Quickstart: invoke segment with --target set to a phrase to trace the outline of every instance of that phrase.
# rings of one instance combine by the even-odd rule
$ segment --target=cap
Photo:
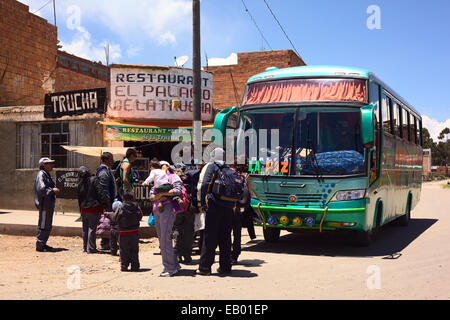
[[[48,163],[53,163],[56,161],[46,157],[43,158],[42,157],[39,161],[39,166],[43,166],[41,165]]]
[[[166,161],[160,161],[159,163],[161,166],[166,165],[170,167],[171,166],[170,163],[169,163]]]

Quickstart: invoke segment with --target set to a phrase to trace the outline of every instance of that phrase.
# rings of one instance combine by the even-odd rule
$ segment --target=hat
[[[90,176],[91,175],[88,168],[84,166],[82,166],[78,169],[79,177],[83,179]]]
[[[170,163],[169,163],[166,161],[160,161],[159,163],[161,166],[166,165],[170,167],[171,166]]]
[[[41,165],[48,163],[53,163],[56,161],[46,157],[43,158],[42,157],[39,161],[39,166],[43,166]]]

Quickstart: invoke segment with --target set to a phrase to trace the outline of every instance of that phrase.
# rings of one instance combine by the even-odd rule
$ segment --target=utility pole
[[[196,159],[200,162],[202,162],[202,138],[201,105],[201,59],[200,36],[200,0],[192,0],[193,8],[193,79],[193,135],[194,157]]]
[[[53,4],[54,16],[54,24],[56,28],[56,9],[55,0],[53,0]]]

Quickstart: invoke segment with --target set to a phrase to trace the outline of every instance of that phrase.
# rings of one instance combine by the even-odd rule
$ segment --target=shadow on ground
[[[403,250],[434,224],[439,220],[436,219],[412,219],[407,227],[401,227],[390,224],[383,226],[370,247],[358,247],[351,244],[353,234],[349,233],[327,232],[320,233],[316,232],[293,233],[281,236],[278,242],[274,243],[269,243],[262,240],[255,244],[250,244],[243,247],[242,251],[268,252],[277,253],[322,256],[339,256],[362,257],[370,257],[385,256],[384,259],[397,259],[401,257],[401,251]]]

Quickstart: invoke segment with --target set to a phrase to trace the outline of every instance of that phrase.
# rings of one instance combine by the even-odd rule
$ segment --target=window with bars
[[[66,150],[61,146],[68,145],[80,145],[84,135],[84,126],[82,121],[73,121],[69,122],[35,123],[21,123],[17,124],[16,169],[38,168],[38,160],[43,157],[48,157],[55,160],[55,168],[75,168],[84,164],[84,156],[72,153]]]

